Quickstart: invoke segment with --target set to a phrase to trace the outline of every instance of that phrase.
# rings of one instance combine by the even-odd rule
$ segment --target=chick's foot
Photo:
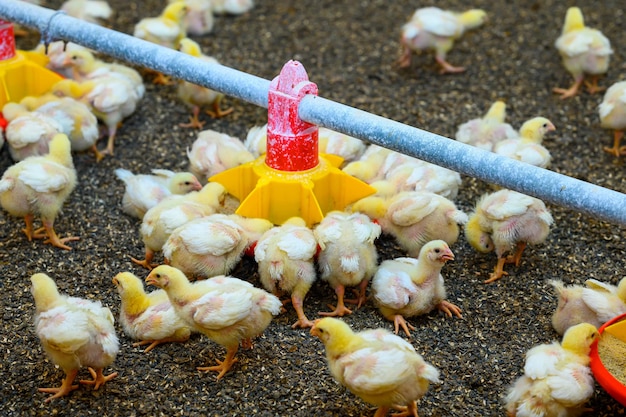
[[[116,377],[119,374],[116,372],[112,373],[107,376],[103,376],[103,370],[100,368],[95,370],[89,366],[88,370],[94,379],[92,380],[84,380],[78,381],[82,384],[89,385],[93,385],[95,390],[97,390],[107,382]]]
[[[67,395],[72,391],[78,388],[80,385],[72,385],[72,381],[73,382],[79,370],[75,370],[66,374],[66,376],[63,380],[61,387],[51,388],[39,388],[38,390],[39,392],[50,393],[55,394],[47,398],[44,402],[49,402],[54,399]]]

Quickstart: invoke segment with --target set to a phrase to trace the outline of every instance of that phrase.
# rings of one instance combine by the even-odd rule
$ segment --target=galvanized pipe
[[[511,189],[621,225],[626,225],[626,195],[615,191],[516,161],[413,127],[316,96],[306,96],[299,106],[299,116],[305,121],[329,128],[405,154],[413,156],[479,179]],[[8,20],[37,29],[45,40],[64,40],[76,43],[128,62],[156,70],[165,74],[211,88],[225,94],[267,108],[270,81],[220,65],[206,63],[182,53],[141,40],[134,37],[79,20],[55,11],[15,0],[0,0],[0,16]]]

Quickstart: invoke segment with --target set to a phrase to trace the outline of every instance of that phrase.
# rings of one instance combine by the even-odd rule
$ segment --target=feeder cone
[[[317,86],[308,80],[308,76],[302,64],[296,61],[289,61],[270,85],[268,104],[267,153],[256,160],[213,176],[209,180],[222,184],[230,193],[242,202],[235,213],[248,217],[265,218],[277,225],[294,216],[302,217],[309,226],[320,222],[326,213],[333,210],[342,210],[349,204],[374,193],[375,189],[362,181],[347,174],[338,169],[344,159],[334,155],[318,154],[318,127],[299,118],[298,107],[301,100],[307,94],[317,95]]]
[[[604,332],[616,337],[624,342],[626,342],[626,321],[622,320],[614,324],[608,325],[610,326],[605,327]]]
[[[47,58],[31,52],[16,50],[13,26],[11,22],[0,20],[0,111],[7,102],[18,102],[26,96],[39,96],[49,91],[52,86],[64,78],[46,68]]]

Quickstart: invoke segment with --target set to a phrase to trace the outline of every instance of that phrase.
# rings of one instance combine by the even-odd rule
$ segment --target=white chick
[[[366,288],[377,267],[378,259],[377,249],[374,243],[381,233],[381,227],[365,215],[360,213],[346,213],[338,211],[330,211],[315,228],[314,233],[321,250],[318,256],[318,264],[321,275],[321,279],[329,283],[337,295],[337,304],[332,312],[320,312],[321,316],[342,316],[353,312],[345,306],[344,302],[353,303],[359,307],[366,301]],[[344,300],[345,287],[358,287],[356,300]]]
[[[246,137],[244,141],[244,145],[249,152],[253,154],[254,157],[258,157],[266,153],[267,127],[267,122],[266,124],[252,127],[248,130]]]
[[[522,254],[527,244],[537,245],[542,243],[546,240],[553,222],[553,218],[543,202],[536,198],[510,190],[503,189],[493,193],[483,195],[477,202],[474,210],[465,226],[465,236],[474,249],[485,254],[495,250],[498,260],[495,270],[484,283],[492,283],[507,274],[503,269],[505,263],[513,263],[519,267]],[[513,255],[505,256],[514,250]]]
[[[587,323],[582,323],[568,329],[565,333],[561,343],[557,342],[535,346],[527,352],[524,367],[524,373],[509,389],[505,399],[507,415],[514,417],[572,417],[581,415],[585,410],[584,405],[594,393],[595,383],[589,367],[589,354],[591,344],[598,339],[599,334],[595,326]]]
[[[503,140],[518,137],[518,133],[510,124],[505,123],[506,111],[506,104],[500,100],[493,103],[488,111],[483,117],[470,120],[460,125],[455,135],[456,140],[491,152],[495,144]]]
[[[144,174],[134,174],[128,170],[119,168],[114,171],[117,177],[125,183],[125,191],[122,200],[122,207],[124,212],[135,218],[142,219],[146,212],[165,198],[171,195],[181,195],[193,191],[198,191],[203,187],[195,176],[189,172],[175,172],[163,169],[152,169],[152,175]]]
[[[186,36],[184,25],[184,20],[187,10],[187,6],[185,1],[180,0],[167,5],[159,16],[143,18],[135,25],[133,35],[141,39],[166,47],[177,50],[180,40]]]
[[[146,293],[141,279],[130,272],[123,272],[116,275],[112,281],[116,288],[121,300],[119,319],[126,335],[135,340],[140,340],[132,345],[136,346],[150,345],[143,352],[147,353],[161,343],[174,342],[184,343],[188,340],[192,330],[178,315],[172,306],[166,293],[161,289]]]
[[[561,99],[572,97],[576,95],[586,75],[592,80],[587,83],[588,91],[592,94],[602,90],[597,84],[598,77],[607,72],[610,60],[610,56],[613,52],[609,39],[599,30],[586,27],[581,10],[577,7],[570,7],[567,11],[562,32],[556,41],[555,46],[558,50],[562,58],[564,67],[574,77],[574,82],[570,88],[554,88],[553,91],[561,95]]]
[[[452,201],[435,193],[412,191],[414,192],[403,192],[387,199],[379,196],[367,197],[356,202],[352,205],[351,210],[364,213],[380,224],[383,232],[392,235],[403,249],[412,257],[418,257],[422,246],[432,240],[443,240],[450,246],[457,241],[460,231],[459,226],[467,223],[467,215],[456,207]]]
[[[441,240],[436,240],[428,243],[422,247],[418,259],[404,257],[383,261],[376,271],[372,281],[372,290],[374,301],[382,315],[388,320],[393,321],[396,335],[400,326],[410,338],[409,328],[415,330],[414,326],[406,322],[405,317],[411,317],[426,314],[436,308],[444,312],[451,318],[453,314],[461,318],[461,308],[445,300],[446,291],[441,270],[447,261],[454,260],[454,255],[445,242]]]
[[[622,81],[614,84],[607,90],[599,107],[599,116],[602,128],[614,130],[614,138],[613,147],[604,147],[605,151],[611,153],[617,157],[626,153],[626,147],[620,145],[626,129],[626,81]]]
[[[399,61],[400,67],[408,67],[410,64],[412,51],[426,50],[430,49],[435,50],[435,59],[441,67],[440,73],[456,73],[465,71],[465,67],[455,67],[446,61],[447,54],[451,49],[454,43],[458,39],[467,31],[481,26],[486,20],[487,16],[484,10],[474,9],[461,13],[445,11],[436,7],[427,7],[416,10],[410,20],[402,28],[401,44],[403,49],[403,53]]]
[[[59,9],[65,12],[70,16],[92,23],[98,24],[102,24],[104,20],[110,19],[113,14],[113,10],[110,6],[107,1],[101,0],[68,0],[63,3]]]
[[[143,218],[140,232],[145,248],[145,258],[141,260],[130,258],[133,262],[148,269],[154,268],[151,262],[156,252],[160,251],[170,235],[175,229],[192,220],[215,213],[223,202],[226,194],[225,188],[218,183],[209,183],[200,190],[181,195],[172,195],[164,199],[146,212]]]
[[[72,237],[59,238],[54,229],[54,222],[62,206],[76,186],[77,178],[71,154],[71,146],[66,134],[57,134],[50,143],[50,150],[48,155],[28,158],[8,168],[4,173],[0,182],[0,205],[11,215],[24,218],[26,227],[23,231],[30,242],[33,239],[48,238],[44,242],[63,249],[72,250],[65,242],[78,240],[78,237]],[[39,215],[43,224],[44,233],[33,229],[34,215]]]
[[[229,114],[234,110],[232,107],[222,111],[220,106],[224,95],[216,91],[181,79],[177,88],[177,97],[188,106],[192,108],[192,115],[189,123],[178,124],[182,127],[202,128],[204,122],[199,121],[198,117],[201,107],[210,105],[211,109],[204,112],[214,118],[220,118]],[[198,43],[188,38],[185,38],[180,41],[179,50],[184,53],[212,64],[220,64],[215,58],[203,54]]]
[[[611,319],[626,312],[626,277],[616,286],[593,279],[586,280],[584,286],[578,285],[565,286],[562,281],[554,280],[548,282],[554,287],[558,297],[558,305],[552,317],[552,324],[557,333],[562,334],[570,327],[577,324],[587,322],[598,328]]]
[[[150,272],[145,282],[165,290],[178,315],[195,330],[205,335],[214,342],[223,346],[227,349],[226,357],[215,366],[197,367],[198,371],[218,371],[218,380],[227,373],[236,361],[235,356],[241,343],[244,348],[252,348],[252,339],[263,333],[270,323],[274,315],[279,314],[282,304],[277,297],[242,280],[232,277],[220,276],[201,281],[190,283],[185,275],[178,269],[163,264]]]
[[[314,259],[318,246],[313,231],[306,226],[306,222],[302,218],[294,217],[286,221],[283,225],[269,229],[258,240],[254,250],[255,259],[258,264],[258,269],[261,283],[266,290],[279,297],[285,294],[290,295],[292,304],[299,319],[293,324],[291,328],[301,328],[312,327],[313,323],[307,317],[304,312],[303,303],[306,296],[316,278]]]
[[[248,248],[255,243],[261,234],[273,226],[271,222],[263,219],[245,219],[238,215],[211,214],[188,222],[179,227],[172,232],[163,246],[163,255],[169,265],[177,268],[190,278],[208,278],[218,275],[227,275],[235,268]],[[247,229],[251,226],[252,230]]]
[[[193,173],[202,181],[206,181],[214,175],[224,171],[254,160],[254,156],[250,153],[239,139],[213,130],[204,130],[199,133],[196,139],[193,143],[191,149],[187,149],[187,154],[189,161],[189,169]]]
[[[34,298],[36,308],[34,321],[36,334],[49,358],[64,371],[65,375],[61,386],[57,388],[39,388],[40,392],[55,394],[45,400],[47,401],[67,395],[79,386],[72,384],[81,367],[87,366],[94,379],[90,381],[79,381],[83,384],[94,385],[95,391],[118,374],[114,373],[104,376],[103,369],[113,363],[119,350],[119,342],[115,333],[113,316],[109,308],[102,306],[100,302],[60,294],[54,280],[45,274],[38,273],[31,276],[31,292]]]
[[[68,54],[70,54],[75,51],[82,50],[88,50],[88,49],[80,45],[74,43],[61,41],[55,41],[48,44],[46,54],[46,47],[43,43],[39,43],[31,52],[44,56],[47,61],[46,68],[47,68],[66,78],[72,78],[73,74],[72,68],[68,64],[66,60]]]
[[[213,12],[218,15],[223,14],[228,14],[237,15],[245,13],[250,10],[254,7],[254,0],[211,0],[213,7]]]
[[[325,318],[316,321],[310,333],[320,339],[325,346],[326,356],[331,374],[339,383],[368,403],[378,406],[375,417],[384,417],[391,408],[402,410],[397,416],[418,416],[417,402],[428,390],[430,383],[439,383],[439,371],[423,359],[415,350],[411,344],[383,329],[366,330],[356,333],[342,320],[331,318]]]
[[[390,197],[400,192],[409,191],[429,192],[437,194],[452,200],[456,198],[462,180],[459,173],[439,166],[434,164],[419,160],[401,163],[387,172],[383,181],[389,182],[391,187],[387,186],[381,187],[379,182],[374,182],[371,185],[378,190],[377,195],[385,195]],[[382,190],[387,190],[387,194]],[[392,190],[392,194],[388,192]]]
[[[185,32],[190,35],[201,36],[210,33],[214,26],[214,0],[183,0],[186,5],[187,9],[184,20],[184,24]],[[170,4],[181,0],[168,0],[169,5]]]
[[[500,155],[536,166],[544,168],[549,166],[551,159],[550,153],[541,143],[547,133],[556,129],[554,125],[548,119],[541,117],[536,117],[525,122],[520,129],[518,138],[506,139],[499,142],[494,146],[493,151]]]

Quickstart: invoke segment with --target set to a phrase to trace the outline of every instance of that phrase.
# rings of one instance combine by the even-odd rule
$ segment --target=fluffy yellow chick
[[[226,357],[215,366],[197,367],[199,371],[218,371],[217,379],[221,379],[230,369],[236,361],[235,356],[241,342],[243,347],[252,348],[252,339],[263,333],[275,315],[279,314],[282,304],[277,297],[261,289],[256,288],[249,283],[233,277],[220,276],[201,281],[190,283],[185,275],[178,269],[166,265],[162,265],[152,270],[145,282],[165,290],[174,308],[180,317],[195,330],[205,335],[211,340],[227,349]]]
[[[556,130],[555,126],[548,119],[541,117],[536,117],[525,122],[520,129],[518,137],[503,140],[494,145],[493,151],[497,154],[536,166],[544,168],[549,166],[551,159],[550,152],[541,144],[545,136],[548,132]]]
[[[56,134],[63,133],[63,126],[54,118],[44,114],[35,112],[28,111],[25,107],[17,103],[9,102],[4,105],[2,109],[2,113],[5,119],[9,122],[5,130],[5,136],[11,158],[15,161],[18,162],[32,156],[41,156],[47,154],[49,150],[49,143]]]
[[[28,158],[8,168],[4,173],[0,182],[0,205],[11,215],[24,218],[26,227],[23,231],[29,240],[48,237],[44,242],[63,249],[72,250],[64,243],[80,239],[74,236],[59,238],[54,229],[54,221],[62,206],[76,186],[77,178],[71,154],[71,146],[69,140],[65,134],[58,134],[51,140],[49,155]],[[34,215],[39,215],[41,219],[45,233],[41,233],[41,229],[33,230]]]
[[[590,346],[598,337],[598,332],[595,326],[587,323],[582,323],[568,329],[564,335],[561,343],[557,342],[535,346],[527,352],[524,368],[524,373],[509,389],[505,399],[507,415],[513,417],[537,416],[550,417],[571,417],[581,415],[585,410],[584,405],[593,395],[595,386],[593,377],[589,368],[589,358]]]
[[[200,190],[181,195],[172,195],[164,199],[146,212],[143,218],[140,232],[145,248],[145,257],[142,261],[131,257],[132,262],[151,270],[153,266],[151,262],[155,253],[161,250],[167,239],[174,230],[191,220],[215,213],[223,202],[226,194],[225,188],[220,183],[209,183]]]
[[[617,157],[626,153],[626,146],[619,146],[626,130],[626,81],[622,81],[614,84],[607,90],[599,107],[599,115],[602,128],[614,130],[614,141],[612,147],[604,147],[605,151],[611,153]]]
[[[66,78],[71,78],[73,74],[72,68],[68,66],[66,58],[68,54],[78,50],[88,50],[88,49],[80,45],[71,42],[59,41],[49,42],[46,54],[46,45],[40,43],[29,52],[41,55],[44,60],[47,60],[46,68],[47,68]]]
[[[518,133],[510,124],[505,123],[506,111],[506,105],[503,101],[499,100],[492,104],[488,111],[483,117],[472,119],[458,126],[458,129],[455,135],[456,140],[491,152],[495,144],[503,140],[518,137]]]
[[[156,290],[149,293],[145,292],[142,280],[131,272],[123,272],[118,274],[113,278],[112,282],[116,287],[121,300],[119,320],[126,334],[133,340],[140,340],[132,345],[136,346],[150,345],[143,351],[147,353],[161,343],[174,342],[186,342],[190,337],[191,329],[178,315],[172,306],[166,293],[162,290]]]
[[[70,16],[92,23],[101,24],[106,20],[110,19],[113,14],[113,10],[110,6],[107,1],[101,0],[68,0],[61,5],[60,10],[64,11]]]
[[[119,168],[114,171],[117,177],[125,183],[125,191],[122,200],[122,207],[124,212],[135,218],[142,219],[146,212],[165,198],[171,195],[180,195],[188,193],[192,191],[199,191],[202,187],[196,176],[189,172],[175,172],[163,169],[153,169],[151,175],[145,174],[134,174],[130,171],[122,168]]]
[[[522,254],[527,244],[534,245],[541,244],[547,239],[553,219],[545,205],[541,200],[513,191],[504,189],[493,193],[483,195],[478,201],[473,212],[465,226],[465,236],[473,248],[482,253],[487,253],[495,250],[498,260],[495,270],[484,283],[492,283],[507,274],[503,269],[505,263],[514,263],[519,266]],[[504,256],[515,250],[512,255]]]
[[[558,305],[552,317],[552,324],[557,333],[562,335],[571,326],[581,323],[589,323],[599,328],[607,321],[621,314],[626,313],[626,277],[616,286],[593,279],[586,280],[584,285],[577,285],[565,286],[562,281],[554,280],[548,282],[554,287],[558,298]]]
[[[331,374],[343,386],[366,402],[378,407],[374,417],[384,417],[391,408],[404,409],[403,413],[394,415],[417,416],[417,401],[426,394],[431,383],[439,383],[439,371],[423,359],[415,350],[411,344],[383,329],[367,330],[356,333],[342,320],[333,318],[324,318],[316,321],[310,333],[320,339],[325,346],[326,356]]]
[[[299,319],[293,324],[291,328],[305,328],[313,326],[313,322],[308,319],[304,312],[303,303],[306,296],[316,278],[314,260],[317,250],[317,242],[312,230],[307,227],[303,218],[295,217],[286,221],[283,225],[269,229],[259,239],[254,249],[254,255],[257,263],[261,283],[266,290],[279,297],[285,294],[290,295],[292,304]]]
[[[386,198],[377,196],[367,197],[356,202],[351,206],[351,210],[364,213],[379,223],[383,232],[392,235],[409,256],[417,258],[423,245],[432,240],[443,240],[450,246],[457,241],[460,230],[459,225],[463,225],[467,220],[467,215],[456,207],[452,201],[442,196],[433,193],[412,191],[400,193],[390,198]]]
[[[441,270],[447,261],[454,259],[454,255],[445,242],[441,240],[436,240],[428,243],[422,247],[418,259],[412,258],[399,258],[383,261],[376,271],[372,281],[372,290],[375,303],[383,316],[387,319],[394,322],[395,333],[397,334],[400,326],[410,338],[409,328],[415,330],[414,326],[406,322],[405,317],[411,317],[428,313],[435,308],[442,310],[451,318],[453,314],[461,318],[461,308],[445,300],[446,296],[446,291]]]
[[[332,211],[327,214],[314,230],[314,234],[321,249],[318,258],[318,264],[321,275],[321,279],[329,283],[337,295],[337,304],[332,312],[322,312],[318,314],[325,316],[342,316],[353,312],[344,305],[344,301],[356,304],[358,308],[366,301],[366,288],[377,267],[378,255],[374,242],[381,235],[381,227],[362,213],[346,213],[338,211]],[[358,287],[357,300],[344,300],[345,287]]]
[[[399,192],[408,191],[431,192],[442,196],[452,200],[457,196],[462,180],[459,173],[428,162],[416,159],[417,160],[403,162],[392,168],[387,171],[383,180],[371,183],[372,186],[377,189],[377,195],[381,195],[391,197]],[[388,184],[381,188],[381,182],[387,182]],[[383,189],[390,190],[394,190],[391,192],[383,192]]]
[[[210,89],[181,79],[177,88],[177,96],[188,106],[192,108],[192,115],[189,123],[178,124],[182,127],[202,128],[204,122],[199,121],[198,117],[201,107],[210,106],[212,110],[206,110],[205,113],[214,118],[220,118],[229,114],[234,110],[232,107],[222,111],[220,106],[224,95],[216,91]],[[180,42],[178,49],[182,52],[202,60],[208,63],[220,64],[215,58],[202,54],[201,49],[198,43],[188,38],[184,38]]]
[[[45,400],[47,401],[67,395],[78,386],[72,384],[81,367],[87,366],[94,379],[90,381],[81,381],[79,383],[93,385],[96,390],[118,374],[114,373],[107,376],[103,376],[103,369],[113,363],[119,350],[119,342],[115,333],[113,316],[109,308],[102,306],[100,302],[60,294],[54,280],[42,272],[31,276],[31,292],[35,301],[35,332],[49,358],[65,372],[65,377],[60,388],[39,388],[40,392],[55,394]]]
[[[447,53],[452,49],[454,42],[458,39],[467,31],[483,25],[487,18],[486,12],[479,9],[474,9],[459,13],[443,10],[436,7],[427,7],[416,10],[411,19],[402,28],[402,34],[400,42],[402,46],[403,52],[399,62],[400,67],[408,67],[410,64],[412,51],[429,50],[434,50],[437,63],[441,66],[440,74],[465,72],[465,67],[455,67],[446,61]]]
[[[264,219],[245,219],[238,215],[213,214],[192,220],[175,229],[170,235],[162,248],[164,257],[169,265],[178,268],[189,277],[201,278],[207,278],[219,275],[227,275],[234,269],[242,258],[245,252],[261,235],[265,231],[270,229],[274,224]],[[245,226],[252,226],[254,230],[248,230]]]
[[[569,7],[566,14],[562,33],[555,42],[555,46],[561,55],[564,67],[574,77],[574,83],[568,88],[554,88],[553,91],[561,95],[562,100],[576,95],[586,75],[591,79],[586,84],[589,92],[593,94],[602,90],[597,84],[598,77],[607,72],[610,60],[610,56],[613,52],[609,39],[599,30],[586,27],[581,10],[577,7]]]
[[[254,160],[254,156],[250,153],[238,138],[213,130],[208,129],[200,132],[195,140],[192,144],[191,149],[187,149],[187,154],[189,161],[189,169],[193,173],[202,181],[206,181],[212,176],[224,171]]]
[[[187,8],[184,20],[184,29],[187,34],[199,36],[206,35],[212,31],[214,24],[214,13],[213,6],[214,0],[183,0]],[[168,0],[169,5],[170,4],[181,0]]]

